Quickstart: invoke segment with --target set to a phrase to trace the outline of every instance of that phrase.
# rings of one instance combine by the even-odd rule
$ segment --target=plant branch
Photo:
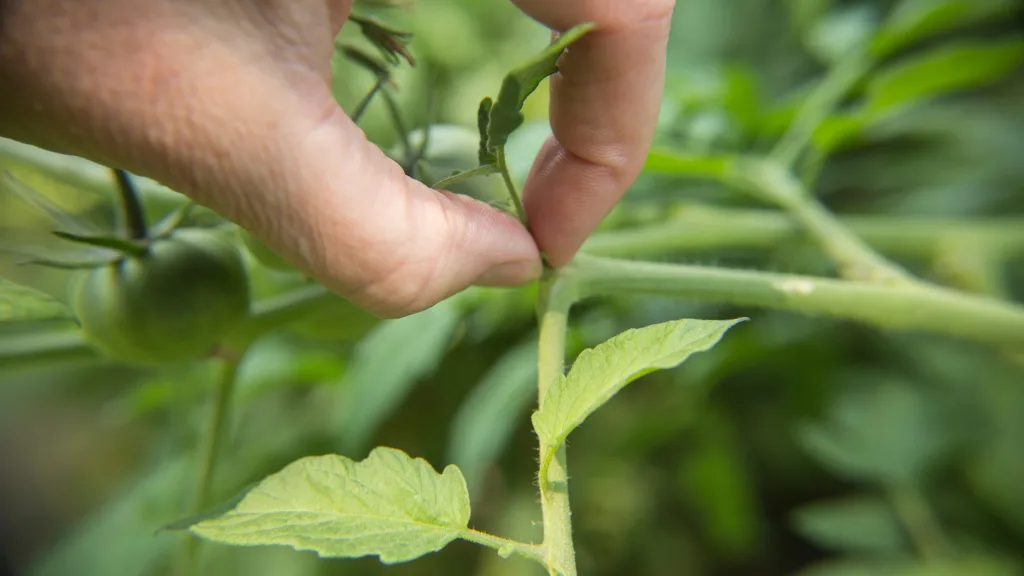
[[[772,210],[719,208],[701,205],[686,206],[679,214],[665,221],[639,227],[597,232],[588,239],[582,250],[593,255],[619,257],[648,257],[692,251],[738,248],[773,249],[798,236],[801,231],[799,224],[789,215]],[[848,216],[838,218],[839,222],[877,250],[895,256],[929,258],[942,253],[948,243],[970,238],[979,252],[999,257],[1024,252],[1024,217],[956,219],[924,217],[914,218],[898,216]]]
[[[589,238],[583,251],[599,256],[642,257],[701,250],[717,250],[733,248],[773,249],[801,234],[800,225],[792,216],[772,210],[720,208],[693,204],[686,207],[676,216],[664,221],[635,228],[598,232]],[[979,252],[999,257],[1024,251],[1024,218],[1012,217],[952,219],[946,218],[890,216],[843,216],[838,219],[848,229],[874,248],[893,255],[929,258],[943,251],[947,242],[970,237]]]
[[[873,250],[847,228],[815,198],[808,194],[803,185],[786,168],[774,161],[750,160],[739,160],[736,166],[736,179],[739,184],[754,189],[760,196],[790,213],[807,231],[836,264],[841,276],[852,280],[893,284],[918,282],[908,273]]]
[[[551,454],[539,475],[544,533],[544,544],[549,571],[564,576],[576,576],[575,554],[572,536],[571,513],[568,491],[568,476],[565,444],[557,447],[547,445],[541,440],[539,450],[541,455]],[[538,356],[538,389],[539,403],[542,407],[548,389],[556,384],[564,372],[566,331],[569,311],[575,299],[575,287],[555,273],[550,273],[542,280],[538,308],[540,326]]]
[[[535,561],[547,566],[543,546],[525,543],[508,539],[471,529],[466,529],[460,533],[460,537],[464,540],[495,549],[502,558],[507,558],[513,555],[518,555]]]
[[[1021,306],[923,284],[889,285],[755,271],[745,271],[675,264],[662,264],[610,259],[581,254],[562,272],[576,282],[582,296],[658,294],[779,309],[852,320],[887,329],[924,330],[1014,349],[1024,348],[1024,310]]]
[[[231,407],[238,369],[244,355],[244,351],[223,360],[223,364],[216,385],[212,407],[202,439],[202,443],[199,453],[199,464],[192,509],[192,514],[198,514],[209,508],[211,491],[215,475],[218,457],[221,451]],[[190,537],[185,540],[182,555],[182,564],[183,574],[190,574],[195,561],[195,555],[198,544],[195,538]]]
[[[500,146],[495,148],[495,153],[498,169],[501,173],[505,184],[521,223],[526,227],[527,221],[525,211],[507,166],[504,147]]]
[[[870,68],[870,63],[859,49],[834,67],[809,95],[786,131],[769,154],[771,158],[786,167],[792,167],[806,146],[811,140],[816,129],[842,99]]]
[[[950,547],[941,527],[932,512],[931,508],[917,487],[905,485],[901,486],[889,487],[887,490],[892,506],[922,559],[926,561],[938,561],[949,552]]]

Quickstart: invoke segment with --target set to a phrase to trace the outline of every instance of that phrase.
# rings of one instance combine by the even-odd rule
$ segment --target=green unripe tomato
[[[154,240],[144,256],[124,258],[112,264],[92,270],[75,285],[72,303],[82,329],[90,343],[111,358],[131,364],[154,364],[176,362],[203,357],[215,349],[227,333],[246,317],[250,304],[249,280],[239,251],[229,239],[212,231],[196,229],[179,229],[168,237]]]
[[[277,270],[294,270],[293,266],[283,258],[268,247],[264,243],[249,232],[241,228],[239,231],[242,241],[246,248],[253,257],[263,265],[269,268]]]

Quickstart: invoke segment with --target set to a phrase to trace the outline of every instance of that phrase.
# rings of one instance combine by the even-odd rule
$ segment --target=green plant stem
[[[695,251],[739,248],[756,249],[774,249],[800,235],[801,227],[791,216],[771,210],[751,209],[733,209],[697,205],[684,208],[679,215],[655,224],[598,232],[590,236],[582,250],[593,255],[619,257],[651,257]],[[839,218],[840,223],[875,249],[898,257],[931,258],[945,250],[946,244],[954,240],[970,238],[982,253],[1000,257],[1024,251],[1024,218],[949,219],[924,217],[918,218],[883,216],[849,216]]]
[[[800,181],[785,167],[774,161],[742,160],[737,162],[735,177],[740,184],[755,189],[761,196],[790,213],[794,219],[800,223],[837,265],[840,275],[851,280],[886,283],[891,284],[917,282],[909,274],[874,251],[847,228],[815,198],[810,195]]]
[[[546,561],[543,546],[515,541],[471,529],[467,529],[460,533],[460,537],[464,540],[495,549],[504,557],[508,557],[512,555],[518,555],[546,565]]]
[[[376,95],[380,92],[388,80],[386,76],[379,76],[370,91],[358,102],[351,115],[351,119],[353,123],[358,123],[366,111]]]
[[[951,549],[949,543],[930,506],[918,488],[912,485],[890,486],[887,490],[889,498],[896,513],[922,559],[926,561],[937,561],[948,555]]]
[[[504,147],[500,146],[495,149],[498,170],[501,172],[503,179],[518,216],[523,225],[527,226],[527,220],[525,211],[507,166]]]
[[[787,167],[793,166],[806,146],[811,140],[816,129],[842,99],[870,68],[871,64],[861,51],[853,51],[851,55],[834,67],[810,94],[786,131],[769,154],[770,158]]]
[[[1015,349],[1024,348],[1024,308],[1014,304],[922,284],[888,285],[754,271],[745,271],[676,264],[662,264],[610,259],[581,254],[562,272],[577,282],[580,296],[659,294],[718,302],[765,307],[852,320],[887,329],[925,330]]]
[[[138,193],[130,176],[126,171],[119,169],[114,169],[115,178],[117,182],[126,229],[130,239],[137,240],[146,238],[148,233],[143,210]]]
[[[576,576],[575,554],[572,536],[571,513],[568,490],[567,456],[565,446],[551,447],[540,441],[539,451],[542,455],[553,453],[539,475],[544,533],[544,545],[549,573],[564,576]],[[538,391],[539,403],[542,408],[549,387],[557,384],[564,373],[565,352],[567,323],[569,311],[575,299],[574,287],[554,272],[542,280],[538,306],[538,311],[540,326],[538,350]]]
[[[238,369],[245,352],[241,352],[230,358],[224,360],[216,385],[211,411],[202,438],[202,442],[199,452],[198,471],[192,508],[192,514],[198,514],[208,508],[219,455],[221,451],[231,407]],[[195,556],[198,545],[197,539],[190,537],[185,540],[181,558],[182,576],[191,574],[195,561]]]

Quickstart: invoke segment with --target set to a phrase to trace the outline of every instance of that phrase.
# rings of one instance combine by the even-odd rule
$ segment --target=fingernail
[[[475,284],[479,286],[492,287],[509,287],[522,285],[536,280],[542,274],[542,264],[536,260],[521,260],[500,264],[492,267],[477,278]]]

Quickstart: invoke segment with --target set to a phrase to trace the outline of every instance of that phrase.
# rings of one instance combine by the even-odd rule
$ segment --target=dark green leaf
[[[1021,9],[1021,4],[1015,0],[902,0],[892,11],[872,42],[871,51],[874,56],[882,58],[922,40],[959,28],[1005,16]]]
[[[456,305],[449,298],[427,310],[404,318],[383,323],[359,342],[344,379],[344,405],[340,432],[345,453],[354,453],[362,449],[380,424],[402,401],[419,380],[433,371],[441,361],[460,318]]]
[[[837,396],[825,423],[801,426],[798,430],[797,439],[807,452],[832,471],[850,479],[900,485],[919,481],[947,450],[948,440],[943,434],[943,427],[928,401],[917,388],[899,381],[884,381],[877,384],[858,386]]]
[[[497,161],[496,156],[490,149],[488,145],[488,129],[493,101],[490,97],[485,97],[481,102],[478,109],[477,120],[480,140],[478,158],[480,166],[491,165],[496,165]]]
[[[814,503],[798,509],[793,513],[793,522],[797,531],[820,546],[840,552],[856,554],[871,553],[898,554],[905,551],[907,545],[901,525],[888,503],[882,497],[864,496],[834,501]]]
[[[5,280],[0,277],[0,322],[49,320],[54,319],[72,319],[73,315],[66,305],[46,293]]]
[[[521,125],[524,119],[521,109],[527,98],[545,78],[557,72],[557,61],[567,47],[592,29],[594,24],[586,23],[574,27],[564,33],[533,60],[509,73],[503,81],[497,98],[491,108],[487,130],[488,138],[488,150],[493,150],[505,144],[510,134]]]
[[[710,410],[702,414],[679,471],[681,489],[700,523],[706,538],[711,541],[722,555],[739,560],[751,553],[758,545],[761,535],[761,520],[755,476],[743,455],[742,440],[727,416],[718,411]]]

